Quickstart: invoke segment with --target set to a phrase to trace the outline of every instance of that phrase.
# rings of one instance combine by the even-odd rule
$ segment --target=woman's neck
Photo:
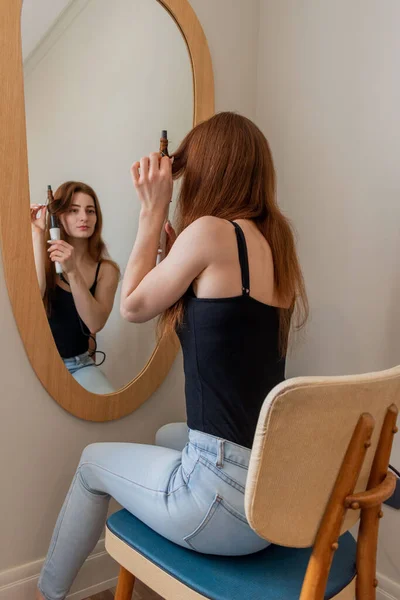
[[[89,244],[87,239],[69,238],[68,237],[67,241],[70,245],[74,247],[75,253],[75,258],[77,263],[79,264],[83,262],[87,259],[89,254],[88,251]]]

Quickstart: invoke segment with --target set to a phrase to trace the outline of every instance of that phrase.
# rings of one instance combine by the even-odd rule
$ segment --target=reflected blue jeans
[[[83,387],[89,391],[99,394],[107,394],[116,391],[108,380],[106,376],[90,357],[88,352],[71,358],[63,358],[63,362],[68,370],[77,382]]]
[[[198,552],[221,555],[242,555],[256,552],[268,546],[268,542],[257,535],[249,526],[244,512],[244,493],[250,454],[249,449],[210,435],[188,429],[186,425],[178,423],[165,426],[157,433],[155,446],[123,443],[100,443],[91,445],[86,448],[57,521],[46,560],[39,579],[39,589],[47,600],[64,600],[79,570],[99,539],[105,524],[110,496],[114,498],[125,508],[162,536],[179,545]]]

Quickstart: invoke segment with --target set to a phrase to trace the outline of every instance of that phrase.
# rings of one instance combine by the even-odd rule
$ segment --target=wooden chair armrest
[[[385,478],[378,486],[363,492],[352,495],[346,497],[345,504],[346,508],[350,508],[354,510],[372,508],[381,505],[386,500],[391,497],[396,487],[396,477],[393,473],[388,472]]]

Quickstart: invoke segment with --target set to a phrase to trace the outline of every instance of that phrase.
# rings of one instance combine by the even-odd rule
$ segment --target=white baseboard
[[[400,600],[400,583],[390,579],[382,574],[378,573],[377,578],[379,583],[377,591],[377,600]]]
[[[376,600],[398,600],[399,598],[399,596],[396,597],[390,594],[389,594],[378,587],[377,590]]]
[[[119,568],[116,562],[105,552],[104,539],[99,541],[95,549],[85,562],[68,596],[68,600],[82,600],[93,594],[115,587],[117,582],[117,577]],[[11,569],[0,572],[0,600],[32,600],[35,596],[35,592],[37,585],[39,574],[44,561],[40,560]]]

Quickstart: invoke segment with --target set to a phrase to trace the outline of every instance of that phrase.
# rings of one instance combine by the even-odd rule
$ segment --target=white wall
[[[20,573],[25,575],[23,565],[42,558],[45,554],[55,520],[83,447],[91,442],[107,440],[148,442],[152,440],[155,431],[161,424],[184,418],[182,367],[179,358],[162,386],[147,403],[132,415],[120,421],[104,424],[94,424],[78,420],[66,413],[50,398],[37,379],[29,364],[13,318],[5,286],[3,271],[0,264],[0,367],[2,410],[0,425],[0,471],[2,478],[0,501],[1,526],[0,567],[0,581],[12,582],[17,573],[9,570],[13,567],[21,567]],[[198,13],[210,45],[215,69],[217,110],[234,109],[253,118],[255,112],[256,36],[258,25],[258,1],[225,0],[192,0],[191,4]],[[13,597],[12,587],[0,589],[1,600],[27,600],[33,597],[16,591]],[[226,37],[221,35],[222,31],[231,33]],[[101,579],[101,571],[93,577]]]
[[[260,0],[189,0],[205,30],[212,58],[215,78],[216,111],[228,110],[236,111],[250,118],[255,118],[256,110],[256,87]]]
[[[400,264],[400,191],[399,168],[400,144],[400,73],[399,69],[400,41],[399,31],[400,5],[397,0],[362,0],[326,2],[311,0],[261,0],[257,108],[257,121],[270,141],[277,169],[279,201],[294,222],[299,236],[299,248],[311,305],[311,317],[304,340],[296,349],[288,365],[288,375],[356,373],[386,368],[400,363]],[[386,507],[381,527],[379,566],[381,583],[394,596],[400,598],[400,512]],[[398,435],[392,461],[400,466],[400,439]]]

